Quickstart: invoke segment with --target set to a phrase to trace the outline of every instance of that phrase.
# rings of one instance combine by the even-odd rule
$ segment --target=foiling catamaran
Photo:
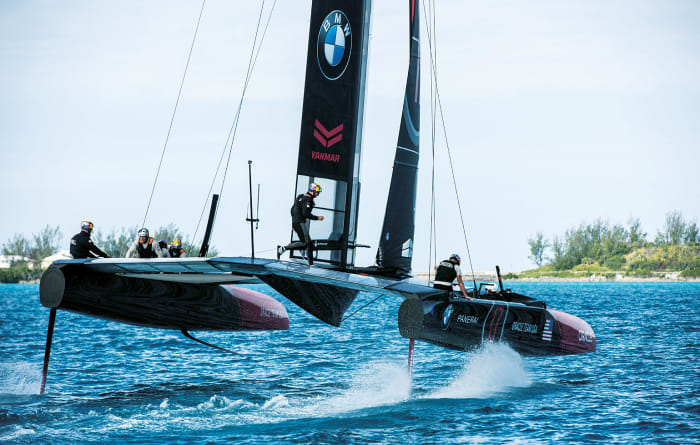
[[[355,267],[355,250],[364,246],[356,242],[360,188],[361,144],[370,23],[371,1],[313,0],[311,14],[295,195],[306,190],[312,181],[321,185],[324,191],[315,209],[326,217],[312,228],[316,266],[310,267],[295,253],[289,261],[248,257],[204,257],[216,207],[213,203],[201,258],[163,259],[80,259],[55,261],[45,272],[40,283],[41,304],[51,309],[41,392],[44,388],[56,308],[100,318],[148,327],[179,330],[192,339],[189,331],[283,330],[289,327],[288,313],[279,302],[262,293],[234,285],[262,281],[312,315],[330,325],[340,326],[343,316],[361,290],[404,298],[398,312],[399,333],[412,341],[418,340],[457,350],[469,351],[487,341],[504,341],[523,355],[560,355],[596,351],[596,336],[587,322],[566,313],[547,308],[544,302],[504,289],[499,276],[499,290],[485,293],[473,286],[470,300],[433,287],[430,282],[411,277],[415,222],[415,209],[419,152],[420,70],[419,1],[409,0],[410,58],[401,121],[382,231],[374,267]]]

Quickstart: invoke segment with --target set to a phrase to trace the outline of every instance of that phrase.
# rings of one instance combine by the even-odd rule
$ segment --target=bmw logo
[[[442,322],[443,326],[443,330],[445,330],[448,328],[449,322],[453,312],[453,305],[449,304],[445,309],[443,313],[443,318]]]
[[[334,10],[328,14],[322,22],[317,39],[317,59],[321,72],[327,79],[332,80],[340,78],[344,73],[349,63],[352,45],[352,30],[347,16],[341,10]]]

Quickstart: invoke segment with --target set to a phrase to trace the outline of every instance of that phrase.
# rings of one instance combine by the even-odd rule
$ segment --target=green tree
[[[552,252],[553,256],[551,262],[553,267],[557,270],[571,269],[575,265],[566,254],[567,248],[565,241],[560,238],[555,236],[552,241]]]
[[[32,239],[27,239],[23,235],[17,234],[2,246],[2,254],[8,256],[16,256],[26,258],[29,260],[15,260],[11,262],[11,266],[26,264],[31,261],[36,268],[40,267],[42,259],[52,255],[59,250],[62,238],[62,234],[59,227],[51,227],[47,225],[44,229],[37,233],[32,234]]]
[[[29,258],[31,249],[31,244],[29,240],[22,235],[16,234],[2,246],[2,254],[6,256],[14,256],[24,258]],[[11,266],[14,267],[15,265],[26,264],[26,260],[15,259],[11,261]]]
[[[659,245],[666,244],[679,244],[683,241],[686,230],[686,224],[680,211],[675,210],[666,214],[666,219],[664,225],[663,230],[658,232],[656,238],[655,243]]]
[[[541,232],[537,232],[535,236],[531,238],[528,238],[528,242],[530,249],[530,254],[529,259],[533,261],[538,267],[542,266],[545,259],[545,250],[551,245],[548,240],[546,240]]]
[[[629,242],[634,246],[639,246],[643,245],[646,241],[647,233],[643,232],[639,218],[631,218],[628,223],[629,225]]]
[[[124,257],[130,245],[136,237],[137,231],[137,226],[130,226],[132,227],[121,228],[118,232],[114,229],[110,232],[106,234],[96,230],[92,240],[97,246],[111,257],[120,258]]]
[[[686,226],[686,230],[684,235],[684,239],[685,243],[695,243],[699,241],[699,230],[697,224],[698,223],[694,220]]]
[[[59,250],[61,241],[63,236],[59,226],[53,227],[46,225],[40,232],[33,234],[33,244],[30,250],[29,257],[33,260],[35,267],[39,267],[43,259],[54,254]]]

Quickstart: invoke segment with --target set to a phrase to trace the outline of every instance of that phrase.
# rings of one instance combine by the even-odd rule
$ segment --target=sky
[[[547,0],[489,2],[439,0],[436,13],[437,76],[474,270],[514,272],[532,268],[527,240],[540,230],[550,239],[572,227],[600,219],[622,225],[636,216],[652,241],[669,211],[680,210],[687,221],[700,219],[700,2],[676,0],[555,1]],[[0,15],[0,244],[17,233],[29,235],[48,225],[61,227],[65,247],[83,219],[91,219],[102,232],[142,224],[201,5],[200,1],[71,1],[1,0]],[[250,235],[245,220],[248,197],[247,160],[253,160],[253,182],[260,185],[259,227],[255,243],[259,256],[274,257],[274,247],[290,240],[289,208],[293,200],[311,1],[278,0],[244,102],[212,241],[222,255],[250,255]],[[261,2],[207,1],[146,226],[152,230],[173,222],[192,237],[239,101]],[[401,113],[408,58],[408,9],[406,0],[376,0],[373,8],[364,125],[358,241],[373,246],[358,253],[357,265],[372,265],[382,222]],[[429,59],[426,32],[422,28],[422,148],[413,267],[416,272],[428,270],[431,153]],[[442,134],[436,140],[437,260],[456,252],[466,257],[466,249]]]

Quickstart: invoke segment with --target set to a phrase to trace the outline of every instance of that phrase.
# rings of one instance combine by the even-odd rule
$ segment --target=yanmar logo
[[[344,124],[341,124],[330,130],[328,130],[317,118],[314,123],[314,129],[313,133],[316,140],[325,148],[329,148],[335,145],[341,141],[343,136],[343,130]],[[329,153],[312,150],[311,155],[312,159],[335,163],[340,163],[340,154],[336,153]]]
[[[341,141],[343,136],[342,132],[343,128],[343,124],[342,123],[336,127],[330,130],[328,130],[322,125],[318,119],[316,119],[314,125],[314,136],[324,147],[329,148]]]

